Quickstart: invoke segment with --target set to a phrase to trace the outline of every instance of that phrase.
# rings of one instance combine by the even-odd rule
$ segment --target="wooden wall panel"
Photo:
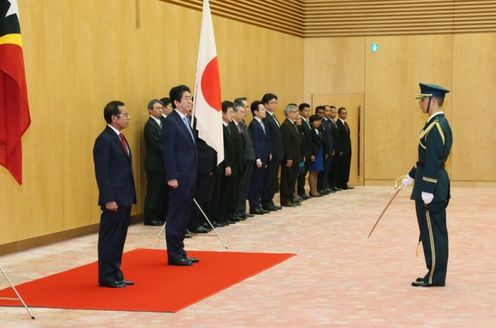
[[[365,38],[359,37],[355,38],[313,38],[305,39],[304,48],[304,60],[305,64],[304,75],[305,86],[304,93],[304,100],[310,104],[312,94],[364,94],[365,78],[364,74],[365,68]]]
[[[453,43],[454,48],[453,61],[453,91],[452,98],[454,111],[452,121],[454,132],[454,143],[452,155],[452,175],[453,179],[465,181],[496,181],[495,165],[496,161],[496,116],[495,111],[496,95],[495,91],[496,81],[496,34],[482,34],[477,36],[469,35],[455,35]]]
[[[133,208],[133,214],[142,213],[146,178],[143,169],[143,126],[148,117],[146,106],[149,99],[166,96],[171,86],[183,83],[193,88],[195,75],[201,12],[160,1],[141,1],[140,28],[136,28],[135,0],[87,0],[83,1],[47,0],[19,0],[32,124],[23,138],[24,184],[20,188],[4,168],[0,168],[0,227],[0,245],[99,223],[100,212],[97,206],[97,190],[94,174],[92,156],[93,141],[105,126],[102,112],[105,104],[114,98],[125,101],[131,115],[131,125],[125,132],[134,155],[133,164],[138,190],[138,205]],[[214,25],[217,35],[217,47],[220,67],[223,99],[230,99],[242,95],[254,100],[270,90],[278,95],[282,107],[285,103],[303,98],[303,39],[298,37],[215,16]]]
[[[418,102],[415,98],[419,91],[418,83],[423,82],[440,84],[451,90],[452,80],[451,68],[452,48],[452,37],[448,35],[437,36],[412,36],[367,38],[367,45],[373,40],[381,45],[378,53],[368,51],[366,56],[365,123],[365,180],[390,180],[407,173],[414,164],[417,157],[417,146],[418,134],[428,117],[419,110]],[[444,110],[448,118],[451,119],[451,100],[449,95],[446,99]]]
[[[361,36],[408,35],[489,32],[496,32],[496,1],[491,0],[358,0],[304,0],[304,37]]]

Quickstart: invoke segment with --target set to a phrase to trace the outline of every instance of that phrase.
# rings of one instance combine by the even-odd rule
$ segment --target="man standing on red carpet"
[[[132,204],[136,203],[135,187],[132,169],[132,161],[130,147],[121,131],[128,127],[130,117],[124,103],[119,101],[112,101],[104,107],[104,116],[107,126],[95,141],[93,152],[96,178],[99,190],[99,201],[102,211],[99,230],[98,249],[99,283],[100,287],[122,288],[128,285],[134,285],[133,281],[125,280],[121,268],[123,250],[128,228]]]

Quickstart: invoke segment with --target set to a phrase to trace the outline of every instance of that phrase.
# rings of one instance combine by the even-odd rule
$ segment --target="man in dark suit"
[[[263,120],[268,137],[269,136],[272,158],[268,164],[265,172],[262,193],[262,208],[269,211],[275,211],[281,209],[281,207],[274,204],[273,199],[277,189],[278,189],[278,175],[279,167],[284,155],[284,148],[280,128],[280,124],[275,115],[275,111],[278,105],[277,96],[271,93],[267,93],[262,98],[262,102],[266,110],[266,116]]]
[[[251,138],[244,120],[246,113],[246,108],[248,107],[246,98],[239,98],[234,102],[233,123],[239,132],[242,139],[243,153],[242,156],[243,161],[242,166],[243,167],[239,183],[239,192],[237,195],[236,203],[238,216],[244,218],[253,217],[253,214],[246,213],[246,201],[248,197],[255,160],[255,152]]]
[[[320,107],[320,111],[322,118],[320,130],[324,139],[324,171],[320,172],[318,178],[320,186],[318,186],[319,192],[322,194],[328,194],[335,191],[330,188],[329,181],[329,171],[331,162],[333,143],[331,128],[330,111],[330,105],[325,105]]]
[[[312,135],[311,131],[312,129],[310,125],[309,118],[311,114],[311,109],[310,105],[306,103],[299,104],[299,113],[302,121],[299,127],[303,140],[302,143],[302,150],[304,158],[304,167],[303,171],[298,175],[297,190],[299,196],[304,200],[309,198],[309,196],[305,190],[306,176],[308,172],[312,154]]]
[[[267,135],[268,132],[265,127],[262,120],[266,115],[266,111],[262,102],[258,101],[254,101],[250,106],[253,118],[248,128],[254,149],[255,153],[255,166],[253,172],[249,194],[249,198],[250,214],[264,214],[270,212],[263,209],[261,203],[261,197],[265,171],[267,164],[271,159],[269,138]]]
[[[133,281],[125,280],[121,269],[122,255],[129,222],[132,204],[136,203],[135,187],[132,169],[132,159],[129,145],[121,131],[128,127],[130,117],[124,103],[119,101],[112,101],[104,107],[104,116],[107,126],[97,138],[94,145],[93,152],[96,178],[99,190],[99,204],[102,210],[100,222],[98,244],[98,266],[99,270],[98,281],[101,287],[123,288],[127,285],[134,285]]]
[[[198,161],[196,141],[188,116],[192,108],[193,103],[189,88],[183,84],[170,89],[169,95],[174,109],[167,117],[162,130],[162,137],[163,153],[167,183],[169,187],[169,206],[166,230],[166,240],[169,265],[190,266],[200,260],[188,257],[184,249],[184,239],[189,221],[195,191]]]
[[[294,104],[289,104],[284,111],[286,118],[281,127],[281,133],[284,146],[284,156],[281,165],[281,183],[280,194],[281,206],[291,207],[299,205],[301,204],[298,202],[294,201],[295,188],[298,171],[298,164],[303,160],[302,149],[302,137],[295,122],[298,116],[298,107]]]
[[[163,105],[161,101],[154,99],[148,103],[148,111],[150,116],[144,127],[145,151],[145,157],[144,164],[147,177],[147,187],[144,208],[144,225],[159,226],[163,224],[167,215],[168,195],[168,190],[165,175],[165,168],[163,160],[161,141],[161,136]]]
[[[345,107],[340,107],[338,110],[339,120],[338,118],[337,124],[340,132],[340,136],[342,147],[342,151],[339,156],[340,157],[339,162],[338,187],[342,189],[352,189],[354,188],[348,185],[350,169],[352,152],[350,132],[350,129],[346,121],[347,115],[347,111]]]
[[[342,148],[340,136],[340,132],[337,124],[338,116],[337,108],[334,106],[330,106],[330,129],[333,140],[333,145],[329,171],[329,185],[332,190],[336,191],[341,189],[337,187],[338,183],[339,155],[342,151]]]

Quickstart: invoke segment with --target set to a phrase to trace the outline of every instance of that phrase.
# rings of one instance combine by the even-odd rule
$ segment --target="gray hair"
[[[287,116],[289,113],[290,112],[294,111],[298,111],[298,107],[294,104],[288,104],[284,110],[284,114]]]

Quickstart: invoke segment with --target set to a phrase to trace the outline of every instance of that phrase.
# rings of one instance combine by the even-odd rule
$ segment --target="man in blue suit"
[[[93,152],[96,178],[99,190],[99,204],[102,210],[99,230],[98,249],[99,279],[99,285],[103,287],[122,288],[128,285],[133,285],[133,281],[125,280],[121,269],[122,255],[129,222],[132,204],[136,203],[135,187],[132,169],[132,161],[130,147],[121,131],[129,125],[129,114],[123,102],[117,101],[112,101],[104,107],[104,117],[107,123],[107,127],[98,137],[95,142]]]
[[[256,157],[255,166],[253,172],[249,195],[250,214],[264,214],[270,212],[262,208],[261,200],[265,169],[268,163],[271,159],[269,138],[268,133],[262,120],[265,118],[266,114],[265,108],[262,102],[258,101],[254,101],[251,105],[251,111],[253,115],[253,119],[248,128],[255,152],[255,159]]]
[[[195,136],[191,127],[188,115],[193,105],[190,89],[185,84],[171,88],[169,96],[174,109],[165,120],[161,135],[167,183],[169,187],[169,206],[166,230],[166,240],[169,265],[189,266],[200,261],[196,258],[189,258],[184,249],[184,239],[189,221],[195,190],[198,166],[198,157]]]

